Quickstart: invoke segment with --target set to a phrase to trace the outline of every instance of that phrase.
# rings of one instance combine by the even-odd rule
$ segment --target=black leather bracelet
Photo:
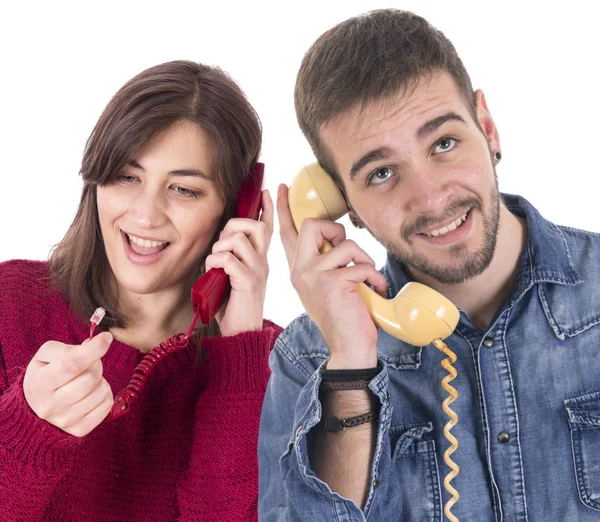
[[[354,390],[367,389],[371,380],[381,371],[382,366],[379,361],[377,367],[368,369],[350,370],[331,370],[321,369],[321,391],[327,391]]]
[[[320,389],[323,391],[334,391],[353,390],[368,389],[370,380],[352,380],[332,381],[328,381],[322,380]]]
[[[358,416],[346,419],[340,419],[334,416],[324,420],[321,422],[322,426],[325,431],[334,433],[342,431],[349,427],[353,427],[370,422],[375,418],[375,412],[372,411]]]
[[[322,381],[326,382],[345,381],[369,381],[372,379],[381,371],[382,367],[379,361],[378,365],[374,368],[354,370],[332,370],[322,369],[321,373]]]

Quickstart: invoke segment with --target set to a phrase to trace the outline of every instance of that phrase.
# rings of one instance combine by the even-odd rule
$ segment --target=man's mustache
[[[409,241],[411,236],[423,230],[436,225],[440,225],[453,217],[458,218],[472,208],[481,209],[481,200],[477,198],[465,198],[451,203],[442,214],[434,216],[423,215],[418,217],[411,223],[405,226],[403,233],[405,240]]]

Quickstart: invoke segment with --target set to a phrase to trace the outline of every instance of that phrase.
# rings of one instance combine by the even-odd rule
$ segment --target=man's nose
[[[405,182],[401,184],[401,190],[407,195],[406,200],[406,210],[414,215],[439,215],[446,209],[452,197],[452,189],[449,177],[442,168],[426,164],[414,165],[410,172],[405,176]]]

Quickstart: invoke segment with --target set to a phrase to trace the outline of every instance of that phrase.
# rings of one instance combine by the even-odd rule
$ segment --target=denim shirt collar
[[[528,235],[527,244],[522,256],[519,278],[522,284],[528,288],[533,284],[544,283],[553,283],[567,285],[576,285],[582,282],[572,262],[566,239],[559,227],[544,219],[538,211],[523,197],[514,195],[502,194],[504,202],[509,211],[518,216],[526,219]]]
[[[527,226],[527,242],[521,256],[520,267],[511,298],[511,302],[516,302],[535,284],[546,283],[572,286],[581,284],[582,282],[573,264],[565,236],[559,227],[544,219],[541,215],[525,198],[516,195],[502,194],[503,201],[508,210],[520,217],[525,218]],[[403,286],[409,281],[399,261],[388,253],[383,272],[388,281],[387,293],[389,298],[394,297]],[[549,316],[548,321],[552,322]]]

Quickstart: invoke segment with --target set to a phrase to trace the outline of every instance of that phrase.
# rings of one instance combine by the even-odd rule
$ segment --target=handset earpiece
[[[302,222],[307,218],[324,219],[335,221],[347,213],[348,209],[344,198],[339,188],[333,180],[318,164],[314,163],[303,167],[296,176],[288,191],[288,198],[291,212],[295,227],[299,231]]]
[[[371,317],[377,326],[396,338],[416,346],[427,346],[437,339],[443,339],[451,335],[459,320],[459,312],[453,303],[433,289],[416,282],[408,282],[393,299],[385,299],[362,282],[356,288],[366,305]],[[303,220],[309,218],[337,220],[348,211],[345,200],[340,190],[333,180],[318,164],[315,163],[302,168],[293,181],[288,194],[290,208],[296,229],[299,230]],[[331,245],[327,242],[323,252],[330,249]]]

